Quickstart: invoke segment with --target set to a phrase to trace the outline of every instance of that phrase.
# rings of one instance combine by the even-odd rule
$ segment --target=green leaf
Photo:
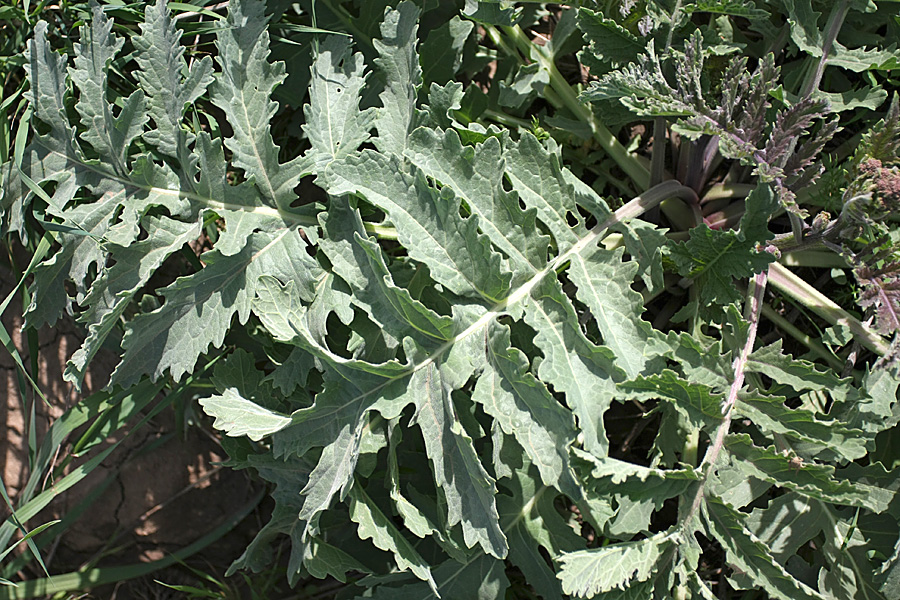
[[[509,542],[510,549],[508,559],[524,573],[528,573],[528,581],[545,600],[562,599],[562,588],[554,569],[558,567],[558,560],[562,553],[574,551],[584,547],[583,539],[574,532],[556,508],[555,501],[557,494],[552,488],[540,485],[533,469],[525,463],[521,468],[517,467],[512,470],[509,478],[501,480],[502,487],[511,491],[512,495],[500,494],[497,499],[502,528]],[[521,449],[515,446],[515,458],[521,458]],[[550,556],[552,567],[548,565],[544,553]]]
[[[788,489],[803,495],[827,502],[865,508],[878,512],[885,511],[893,498],[893,494],[884,492],[874,487],[833,479],[835,467],[813,463],[809,464],[777,451],[773,446],[762,448],[754,445],[748,434],[730,434],[725,439],[725,447],[731,454],[740,459],[737,463],[746,474]]]
[[[810,0],[785,0],[784,4],[787,11],[792,41],[803,51],[815,57],[822,57],[824,42],[824,32],[816,25],[821,13],[814,11]],[[900,61],[900,54],[894,44],[882,50],[861,48],[849,49],[835,39],[833,49],[829,49],[827,64],[858,72],[869,70],[888,70],[896,67]]]
[[[850,380],[840,378],[830,370],[824,369],[806,360],[796,359],[791,356],[782,353],[782,340],[779,339],[771,344],[753,351],[746,362],[745,371],[750,372],[761,373],[781,384],[787,385],[796,390],[827,390],[832,391],[840,398],[846,397],[851,384]]]
[[[615,380],[621,377],[620,370],[613,364],[614,356],[608,349],[594,345],[582,332],[574,308],[555,279],[545,278],[534,288],[532,300],[525,306],[525,321],[537,332],[533,343],[544,352],[545,358],[538,369],[540,379],[554,386],[557,391],[565,393],[567,402],[575,414],[584,436],[585,448],[599,456],[607,455],[608,443],[602,417],[616,395]]]
[[[574,439],[576,432],[572,415],[557,402],[543,384],[528,372],[528,361],[518,349],[510,347],[509,328],[494,323],[488,328],[487,363],[484,371],[478,379],[471,399],[482,405],[487,413],[493,417],[506,434],[513,435],[525,451],[531,461],[539,470],[544,483],[571,493],[573,480],[568,465],[568,447]]]
[[[404,0],[393,10],[387,11],[381,25],[381,39],[372,40],[379,57],[375,61],[384,80],[384,89],[379,96],[382,106],[377,110],[374,124],[378,134],[375,144],[379,151],[387,155],[402,155],[407,143],[407,138],[413,127],[416,113],[415,104],[418,89],[422,83],[422,73],[416,48],[419,9],[412,1]]]
[[[406,289],[396,286],[386,264],[381,250],[376,242],[366,236],[362,221],[357,210],[351,209],[345,198],[333,198],[327,217],[323,217],[323,230],[326,235],[320,243],[320,247],[332,264],[333,269],[350,287],[353,293],[352,302],[364,310],[381,329],[388,345],[394,348],[404,337],[414,336],[420,341],[444,341],[452,338],[454,326],[452,318],[439,316],[414,299]]]
[[[252,235],[246,247],[234,257],[223,257],[216,249],[203,256],[207,266],[195,274],[178,279],[162,291],[166,301],[162,307],[152,312],[139,315],[129,322],[123,342],[124,357],[112,375],[112,382],[124,385],[132,384],[145,374],[155,380],[168,370],[175,380],[192,371],[199,356],[211,346],[220,347],[236,313],[240,323],[246,323],[249,316],[257,279],[265,273],[297,282],[296,289],[306,302],[312,301],[314,285],[321,275],[320,267],[305,253],[303,241],[297,229],[286,229],[276,235],[257,233]]]
[[[641,399],[661,399],[669,401],[676,409],[698,427],[718,425],[722,418],[722,408],[723,395],[716,393],[708,386],[697,383],[692,383],[681,378],[673,371],[666,369],[658,374],[643,376],[618,384],[619,389],[632,393],[630,396]]]
[[[409,384],[409,391],[417,398],[415,422],[422,430],[426,451],[433,464],[436,484],[441,487],[446,498],[450,526],[462,523],[464,539],[468,548],[480,543],[484,551],[498,558],[505,558],[508,552],[508,543],[500,527],[495,498],[496,492],[495,483],[481,463],[470,438],[462,427],[458,419],[441,369],[433,366],[427,366],[413,374]]]
[[[184,48],[180,43],[180,35],[163,0],[157,0],[156,4],[147,6],[145,13],[145,21],[140,25],[142,34],[132,38],[137,53],[135,59],[140,68],[136,75],[147,98],[147,114],[156,126],[143,134],[144,139],[162,153],[178,160],[187,174],[191,173],[195,159],[191,156],[188,147],[195,137],[182,126],[182,120],[186,105],[191,104],[205,92],[212,79],[212,59],[207,56],[189,66],[184,58]]]
[[[538,62],[519,65],[510,81],[499,81],[499,87],[498,104],[502,107],[517,111],[522,111],[533,102],[535,98],[542,94],[545,88],[549,84],[550,78],[548,71]]]
[[[645,467],[609,457],[598,457],[576,448],[572,451],[590,466],[589,476],[583,476],[586,486],[603,491],[609,490],[621,494],[641,499],[652,499],[659,509],[665,500],[685,492],[692,482],[698,481],[700,477],[697,471],[690,467],[683,469],[665,469]]]
[[[145,284],[168,256],[199,236],[199,228],[196,224],[184,223],[164,217],[156,218],[151,217],[144,220],[144,226],[150,233],[146,239],[125,247],[111,249],[116,255],[116,263],[95,281],[84,301],[87,308],[79,320],[88,325],[88,335],[80,349],[75,352],[67,364],[64,378],[80,388],[85,375],[87,366],[113,330],[141,287]]]
[[[633,62],[644,51],[645,43],[613,20],[604,17],[602,13],[593,11],[583,7],[578,9],[578,26],[584,32],[586,40],[590,43],[588,50],[582,51],[582,60],[599,60],[617,66]]]
[[[687,13],[691,14],[699,12],[706,13],[723,14],[751,19],[760,19],[768,17],[769,13],[763,9],[756,9],[754,0],[700,0],[698,1],[686,3],[683,8]]]
[[[580,255],[573,256],[568,272],[577,289],[577,298],[590,309],[602,336],[604,345],[613,351],[616,363],[632,379],[643,371],[647,362],[665,348],[657,342],[657,336],[649,323],[642,320],[643,302],[641,295],[631,289],[631,284],[639,266],[634,262],[623,263],[621,250],[612,252],[597,248],[585,258]]]
[[[866,87],[839,93],[818,92],[814,97],[821,98],[827,101],[831,112],[840,112],[852,110],[859,108],[867,108],[871,110],[875,110],[881,106],[888,97],[888,92],[879,86],[874,87]]]
[[[479,218],[478,223],[484,233],[498,249],[505,253],[514,274],[514,282],[521,282],[546,264],[548,239],[540,234],[535,225],[536,211],[522,211],[515,195],[505,192],[501,186],[504,167],[500,142],[492,136],[473,148],[463,145],[458,134],[452,129],[442,133],[419,127],[410,138],[406,155],[425,174],[453,190]]]
[[[348,581],[347,572],[368,573],[372,571],[348,553],[341,549],[318,538],[310,538],[305,547],[306,551],[303,560],[303,565],[310,575],[321,580],[331,576],[344,584]]]
[[[631,586],[639,582],[647,581],[658,568],[658,565],[665,555],[674,551],[676,536],[671,533],[662,532],[638,541],[614,544],[601,548],[585,550],[564,554],[561,559],[562,565],[558,576],[562,582],[564,592],[580,598],[591,598],[598,594],[617,590],[626,590]]]
[[[111,164],[118,174],[123,175],[127,172],[125,158],[129,145],[141,132],[147,118],[144,106],[145,99],[142,91],[136,91],[126,98],[118,116],[114,116],[112,107],[106,100],[109,64],[125,42],[112,33],[113,24],[106,16],[96,0],[90,3],[92,17],[89,24],[81,26],[81,41],[74,44],[75,58],[75,68],[70,71],[71,78],[82,93],[75,107],[87,127],[81,137],[94,148],[104,162]]]
[[[442,598],[473,598],[496,599],[503,598],[510,583],[506,576],[504,562],[485,554],[475,554],[461,564],[454,560],[447,560],[439,564],[433,571],[435,581]],[[392,576],[382,585],[378,585],[370,597],[376,600],[431,600],[436,597],[428,584],[402,575],[400,577]]]
[[[506,6],[498,2],[478,0],[466,0],[466,5],[463,13],[467,17],[477,22],[487,25],[492,25],[509,27],[513,27],[519,22],[522,17],[522,10],[511,6]]]
[[[810,411],[799,408],[788,408],[783,397],[771,397],[759,395],[748,395],[738,399],[734,408],[735,415],[749,419],[762,430],[771,434],[783,435],[802,444],[804,453],[817,453],[826,450],[847,460],[855,460],[866,454],[866,437],[863,431],[849,427],[839,420],[822,420]]]
[[[255,572],[259,572],[270,567],[274,554],[271,547],[278,534],[287,534],[291,540],[291,548],[287,571],[289,582],[295,584],[301,576],[307,545],[302,536],[306,524],[297,518],[304,502],[300,492],[306,484],[312,467],[308,458],[290,457],[279,459],[269,455],[250,455],[236,466],[254,468],[262,478],[276,486],[271,494],[275,502],[271,518],[258,532],[242,555],[232,563],[225,576],[232,574],[241,568],[248,568]]]
[[[476,216],[462,218],[459,213],[459,199],[449,190],[438,193],[427,185],[421,173],[407,174],[397,159],[365,149],[359,156],[353,156],[330,164],[325,173],[329,194],[362,193],[367,200],[385,212],[398,230],[399,239],[409,251],[411,257],[427,265],[433,278],[457,295],[481,298],[495,302],[502,298],[509,288],[510,275],[503,269],[500,255],[492,250],[488,241],[478,230],[480,219]]]
[[[225,230],[220,232],[214,248],[224,256],[230,257],[244,249],[250,235],[259,229],[275,233],[289,225],[279,212],[269,207],[256,188],[251,183],[243,182],[237,185],[229,185],[227,171],[228,164],[225,158],[221,139],[211,139],[208,133],[202,131],[197,135],[198,165],[201,171],[200,179],[196,186],[197,193],[201,198],[218,199],[205,204],[224,220]]]
[[[215,418],[214,427],[233,437],[246,436],[252,440],[258,441],[288,426],[291,422],[291,418],[268,410],[249,400],[244,399],[235,388],[227,388],[223,394],[207,397],[199,401],[205,412]]]
[[[757,587],[764,589],[772,596],[781,600],[824,600],[825,596],[794,578],[772,556],[763,543],[751,533],[746,523],[747,516],[726,505],[716,498],[707,497],[701,506],[705,523],[710,535],[714,536],[722,545],[727,555],[728,561],[743,572]]]
[[[421,47],[422,79],[425,86],[429,86],[433,83],[443,84],[453,80],[463,61],[463,48],[466,42],[474,28],[474,23],[462,19],[457,15],[430,32]]]
[[[218,52],[216,59],[222,69],[210,88],[210,99],[218,107],[223,110],[234,132],[232,137],[226,138],[225,144],[233,154],[234,164],[243,169],[253,181],[270,207],[287,208],[296,197],[293,191],[303,174],[296,159],[286,164],[279,163],[279,150],[272,139],[270,122],[277,109],[277,104],[270,99],[273,91],[285,78],[284,63],[268,63],[269,37],[266,27],[265,4],[262,0],[244,0],[230,6],[226,23],[217,22],[216,45]]]
[[[359,525],[359,537],[364,540],[371,538],[376,547],[392,553],[401,571],[410,570],[419,578],[428,583],[437,596],[438,591],[429,566],[412,544],[406,539],[400,531],[363,490],[361,485],[357,483],[350,490],[350,518]]]
[[[320,44],[320,52],[311,68],[310,101],[304,108],[306,123],[302,126],[311,145],[304,157],[308,169],[314,172],[322,172],[327,164],[355,152],[361,144],[368,140],[375,118],[375,108],[359,109],[361,91],[366,82],[362,54],[352,53],[349,39],[339,36],[330,36]]]
[[[654,293],[664,288],[664,274],[661,257],[664,249],[668,241],[665,235],[666,230],[658,228],[644,220],[634,220],[617,226],[623,235],[626,251],[638,265],[638,274],[647,288],[649,293]]]
[[[753,509],[746,519],[745,523],[748,530],[766,546],[774,559],[783,564],[798,551],[801,546],[818,535],[821,530],[823,521],[826,517],[823,504],[808,497],[793,493],[787,493],[770,500],[766,507]]]
[[[566,181],[557,155],[547,151],[533,135],[527,133],[507,150],[507,172],[514,189],[527,209],[534,209],[539,220],[544,223],[553,236],[558,253],[563,253],[572,247],[586,232],[582,219],[575,204],[574,187]]]
[[[741,299],[733,283],[734,278],[746,278],[764,269],[775,258],[768,253],[755,251],[757,244],[767,241],[769,234],[767,227],[768,219],[777,206],[771,186],[761,184],[748,196],[746,212],[741,220],[740,232],[712,230],[705,224],[692,229],[690,239],[686,242],[670,246],[670,254],[682,276],[692,278],[701,289],[701,299],[703,303],[729,304]]]

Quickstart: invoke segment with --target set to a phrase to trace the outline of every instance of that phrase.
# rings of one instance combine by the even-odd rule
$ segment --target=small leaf
[[[536,332],[534,343],[544,354],[545,358],[538,369],[540,379],[554,386],[556,390],[565,393],[567,402],[577,417],[579,425],[583,433],[585,448],[599,456],[607,455],[608,444],[602,416],[616,395],[615,380],[621,377],[621,370],[613,364],[615,358],[612,352],[605,348],[597,346],[585,337],[579,325],[575,309],[555,279],[546,278],[532,291],[533,299],[526,305],[525,320]]]
[[[658,564],[664,555],[673,551],[675,542],[673,534],[663,532],[639,541],[613,544],[601,548],[585,550],[564,554],[561,559],[562,564],[558,576],[562,582],[564,592],[580,598],[591,598],[601,593],[616,590],[626,590],[638,582],[647,581],[658,568]]]
[[[801,459],[777,452],[773,446],[762,448],[754,445],[748,434],[729,434],[725,440],[725,447],[731,454],[740,459],[737,463],[748,475],[796,492],[825,502],[867,508],[876,512],[885,511],[893,498],[893,494],[887,494],[874,487],[837,480],[833,478],[835,470],[832,466],[806,463]]]
[[[611,349],[616,356],[616,364],[622,368],[629,378],[634,378],[643,371],[647,362],[662,350],[662,345],[656,343],[657,337],[650,324],[642,320],[643,301],[640,295],[630,287],[638,266],[635,262],[623,263],[621,250],[612,252],[597,248],[586,259],[579,255],[573,256],[568,272],[577,289],[577,296],[590,310],[599,328],[605,346]]]
[[[350,41],[340,36],[330,36],[321,43],[319,54],[311,68],[310,101],[304,108],[306,123],[302,126],[312,146],[304,156],[305,168],[316,172],[323,171],[327,163],[355,152],[363,142],[369,139],[375,116],[375,108],[359,109],[361,91],[366,82],[362,54],[351,52]]]
[[[244,399],[235,388],[229,388],[221,395],[210,396],[199,401],[205,412],[211,416],[215,417],[214,427],[233,437],[246,436],[255,441],[259,441],[263,438],[283,429],[291,423],[291,418],[268,410],[249,400]]]
[[[472,395],[472,400],[482,405],[485,411],[494,418],[506,434],[514,435],[534,465],[538,468],[545,483],[563,490],[571,490],[572,477],[569,471],[567,446],[574,440],[576,432],[571,414],[559,405],[544,385],[528,372],[528,363],[524,355],[517,349],[510,347],[509,329],[496,323],[488,329],[488,358],[486,368],[479,377]]]
[[[640,376],[630,381],[623,382],[618,385],[619,389],[632,393],[633,397],[650,399],[657,398],[669,401],[696,426],[715,426],[723,419],[721,410],[723,395],[716,393],[707,386],[687,381],[677,376],[675,372],[665,368],[661,373],[648,376]]]
[[[379,151],[388,155],[402,155],[408,136],[413,128],[417,90],[422,84],[422,73],[416,48],[418,21],[420,10],[413,2],[406,0],[399,4],[395,10],[388,10],[381,25],[381,39],[372,40],[379,57],[375,61],[384,79],[385,86],[379,97],[383,106],[377,110],[374,124],[379,134],[375,142]]]
[[[586,55],[590,56],[590,60],[597,60],[609,63],[614,66],[624,65],[635,61],[644,49],[644,43],[626,29],[611,19],[604,18],[602,14],[582,7],[578,9],[578,26],[584,32],[586,40],[590,43],[588,50],[581,51]],[[583,62],[587,57],[582,57]]]
[[[470,438],[460,424],[439,369],[429,366],[415,373],[410,382],[410,389],[417,399],[416,423],[421,428],[427,453],[433,464],[436,482],[442,489],[446,498],[450,527],[461,522],[466,545],[471,548],[477,543],[488,553],[498,558],[505,558],[508,552],[508,543],[500,527],[495,498],[496,492],[495,483],[481,463]]]
[[[269,37],[266,29],[265,2],[258,0],[246,0],[229,6],[227,22],[217,22],[216,45],[219,51],[216,59],[222,69],[210,89],[210,100],[223,110],[235,134],[224,142],[232,152],[235,165],[243,168],[272,207],[286,208],[296,199],[293,189],[299,182],[303,173],[296,160],[286,164],[279,163],[279,150],[272,139],[270,122],[278,107],[270,98],[273,91],[285,78],[284,63],[268,63]]]
[[[463,20],[458,15],[431,31],[422,45],[420,52],[421,56],[420,61],[423,66],[422,79],[425,86],[429,86],[433,83],[443,84],[453,80],[463,61],[463,48],[466,42],[474,28],[474,23],[468,20]]]

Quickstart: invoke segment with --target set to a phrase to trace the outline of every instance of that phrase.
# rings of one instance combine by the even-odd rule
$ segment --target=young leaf
[[[578,26],[584,33],[589,45],[588,49],[584,50],[580,60],[590,67],[593,61],[602,61],[615,66],[621,66],[635,61],[644,49],[645,45],[642,41],[612,19],[604,18],[601,13],[583,7],[578,9]]]
[[[692,278],[701,289],[701,300],[703,304],[729,304],[740,299],[733,283],[734,278],[746,278],[764,269],[775,258],[767,252],[756,252],[757,244],[767,241],[769,234],[766,224],[775,207],[773,192],[769,186],[762,184],[747,198],[747,210],[742,218],[739,232],[714,230],[703,224],[692,230],[690,239],[686,242],[670,246],[670,255],[676,264],[681,275]]]
[[[278,107],[271,97],[273,90],[285,79],[284,63],[270,63],[267,59],[269,52],[269,35],[266,27],[265,2],[258,0],[246,0],[230,6],[227,22],[217,22],[216,45],[218,49],[217,61],[222,69],[210,88],[210,97],[213,103],[223,110],[235,133],[224,141],[233,154],[235,164],[246,171],[270,206],[286,209],[295,198],[293,189],[299,182],[303,174],[297,159],[284,165],[279,162],[279,150],[272,139],[270,122]]]
[[[147,119],[144,107],[144,93],[140,90],[134,92],[126,99],[118,116],[114,116],[112,107],[106,100],[109,65],[125,41],[112,33],[113,22],[107,19],[99,4],[94,0],[90,4],[92,19],[81,28],[81,41],[74,44],[75,58],[75,68],[70,71],[71,78],[82,93],[75,107],[87,129],[81,137],[93,147],[103,161],[111,166],[118,175],[125,175],[127,171],[125,156],[132,141],[140,134]]]
[[[515,195],[505,192],[502,187],[504,164],[501,154],[501,145],[496,138],[490,137],[473,148],[463,146],[458,133],[451,129],[442,133],[420,127],[413,133],[409,140],[406,156],[429,177],[452,189],[479,218],[478,223],[484,233],[498,249],[506,254],[515,277],[513,283],[521,282],[546,264],[548,239],[539,233],[535,225],[536,211],[522,211]]]
[[[419,9],[412,1],[406,0],[398,5],[397,9],[388,11],[381,25],[381,39],[372,41],[379,55],[375,61],[380,70],[385,86],[383,91],[379,96],[383,106],[377,110],[374,124],[378,132],[378,137],[375,143],[379,151],[387,155],[402,155],[414,124],[416,94],[422,83],[422,73],[416,48]]]
[[[643,303],[641,297],[630,286],[638,266],[635,262],[625,264],[622,259],[622,251],[610,252],[599,248],[584,259],[579,254],[573,257],[568,273],[577,287],[577,296],[590,310],[599,328],[605,346],[611,349],[616,357],[616,363],[631,379],[640,374],[649,360],[663,347],[656,343],[656,334],[648,322],[642,321]]]
[[[370,133],[375,117],[375,108],[359,109],[362,88],[366,82],[362,54],[351,52],[350,42],[342,36],[330,36],[320,43],[320,52],[311,69],[310,90],[310,103],[303,108],[306,122],[302,127],[312,147],[304,154],[305,170],[322,173],[327,163],[349,155],[357,150],[361,144],[370,138]]]
[[[725,448],[734,456],[741,460],[735,462],[748,475],[791,490],[803,495],[827,502],[865,508],[878,512],[885,511],[893,498],[893,494],[885,494],[876,488],[833,479],[834,467],[807,463],[778,452],[773,447],[763,448],[754,445],[747,434],[731,434],[725,440]]]
[[[163,0],[157,0],[156,4],[147,7],[144,21],[141,25],[141,35],[132,38],[137,53],[135,59],[139,67],[136,76],[147,99],[147,114],[156,126],[143,134],[144,139],[162,153],[178,160],[186,175],[193,174],[196,158],[190,154],[188,147],[195,137],[181,126],[185,106],[192,103],[205,92],[212,79],[212,59],[207,55],[189,67],[184,58],[184,48],[180,43],[180,35]]]
[[[214,427],[233,437],[246,436],[253,440],[258,441],[288,426],[292,422],[289,417],[272,412],[249,400],[244,399],[235,388],[227,388],[223,394],[202,399],[200,403],[206,413],[215,418]]]

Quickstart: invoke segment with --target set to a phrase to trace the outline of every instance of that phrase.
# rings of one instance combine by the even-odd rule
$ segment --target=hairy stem
[[[747,360],[754,346],[762,302],[766,287],[768,276],[768,271],[763,271],[755,276],[751,281],[748,290],[744,316],[749,324],[746,341],[739,356],[735,360],[733,364],[734,378],[727,397],[723,405],[723,420],[717,429],[713,443],[709,447],[700,465],[701,469],[706,467],[704,477],[698,488],[690,510],[684,522],[689,524],[703,500],[706,483],[724,444],[724,439],[730,429],[733,409],[737,396],[743,385]]]

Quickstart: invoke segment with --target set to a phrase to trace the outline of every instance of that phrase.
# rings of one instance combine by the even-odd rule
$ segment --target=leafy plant
[[[847,10],[871,10],[870,2],[840,2],[823,34],[796,18],[812,10],[810,2],[784,2],[792,41],[819,62],[793,101],[772,52],[759,53],[755,71],[744,56],[730,62],[710,104],[708,29],[696,28],[691,15],[711,12],[720,31],[741,17],[764,29],[779,5],[761,11],[754,2],[621,3],[618,19],[643,11],[637,22],[621,24],[603,10],[563,11],[570,37],[580,22],[597,53],[616,66],[583,94],[586,99],[619,99],[638,116],[657,118],[651,169],[613,137],[600,116],[581,103],[553,61],[560,47],[538,48],[515,22],[521,15],[493,2],[467,2],[463,13],[479,23],[490,41],[522,64],[509,71],[508,108],[528,107],[529,88],[552,103],[558,124],[581,123],[615,163],[640,193],[615,208],[563,163],[568,150],[528,121],[517,131],[467,118],[474,96],[453,79],[472,28],[455,13],[418,45],[422,8],[408,0],[387,8],[366,53],[341,34],[317,39],[302,122],[303,148],[279,148],[272,133],[280,110],[273,97],[292,73],[270,57],[270,25],[262,0],[232,0],[215,27],[215,56],[188,61],[172,14],[159,0],[127,41],[96,2],[69,57],[51,48],[46,23],[37,22],[27,55],[32,142],[2,168],[4,231],[21,234],[32,217],[54,235],[56,252],[35,270],[27,325],[53,324],[65,310],[76,313],[88,336],[65,373],[78,386],[91,359],[104,343],[122,348],[111,389],[173,385],[208,366],[214,390],[198,400],[226,437],[233,468],[251,468],[272,485],[273,515],[231,570],[264,568],[277,535],[290,538],[289,581],[329,575],[348,583],[346,597],[440,598],[563,597],[724,597],[732,590],[763,590],[775,599],[886,598],[897,596],[897,473],[872,457],[898,422],[895,372],[825,355],[849,369],[842,375],[787,352],[781,340],[756,344],[763,315],[772,301],[768,282],[816,307],[832,325],[845,324],[859,343],[887,355],[885,340],[867,324],[818,300],[803,281],[775,261],[816,241],[833,244],[842,227],[806,230],[803,205],[840,116],[821,122],[831,106],[815,94]],[[733,227],[711,226],[701,209],[724,160],[743,186]],[[880,303],[865,291],[860,303],[894,311],[894,262],[879,267],[860,250],[859,282],[882,290]],[[660,177],[668,116],[683,137],[686,182]],[[852,50],[837,45],[836,65],[892,70],[896,49]],[[419,54],[447,35],[455,42],[449,66],[426,87]],[[615,431],[617,417],[652,430],[640,453],[627,452],[635,438]],[[666,57],[678,60],[673,87],[653,36],[645,45],[626,24],[666,40]],[[672,305],[667,318],[644,319],[649,301],[665,291]],[[188,273],[160,283],[153,276],[186,254]],[[635,56],[608,56],[609,35],[629,37]],[[655,207],[660,206],[673,226],[686,221],[680,240],[667,240]],[[348,8],[326,1],[322,25],[346,21]],[[791,210],[791,233],[773,234],[782,206]],[[898,142],[872,134],[871,152],[889,152]],[[132,59],[134,79],[110,75]],[[686,297],[666,290],[666,280],[691,290]],[[202,255],[183,249],[203,235]],[[515,123],[516,116],[494,112],[500,122]]]

